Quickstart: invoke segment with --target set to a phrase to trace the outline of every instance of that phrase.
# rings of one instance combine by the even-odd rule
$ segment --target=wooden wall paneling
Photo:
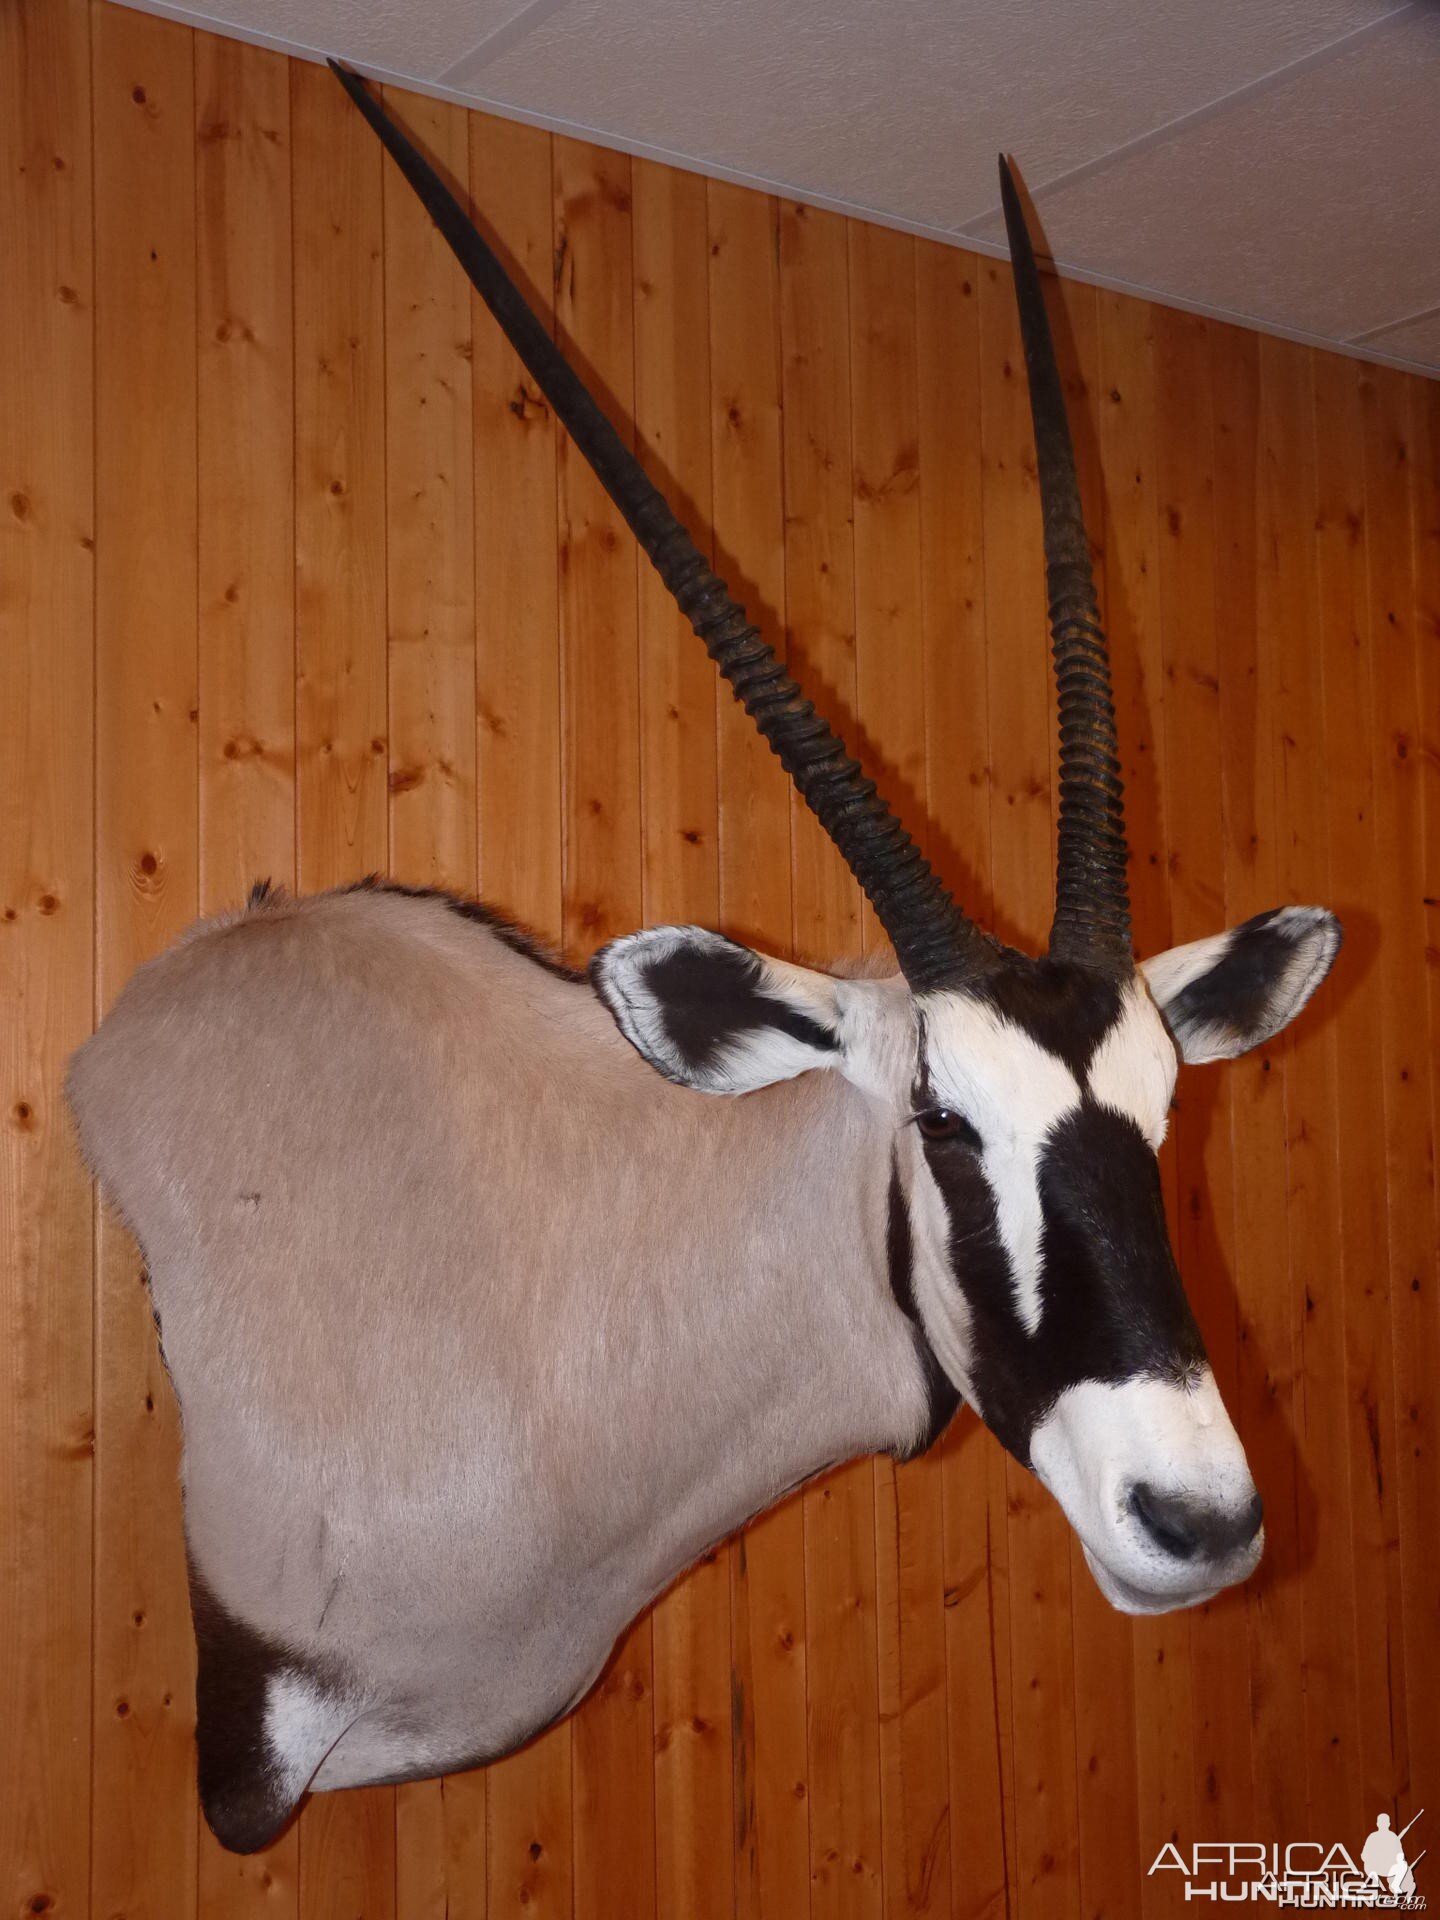
[[[1299,1386],[1295,1434],[1298,1458],[1295,1553],[1302,1613],[1303,1720],[1290,1737],[1302,1736],[1305,1756],[1304,1803],[1315,1831],[1347,1832],[1356,1805],[1353,1584],[1350,1579],[1345,1430],[1332,1411],[1344,1396],[1344,1330],[1339,1238],[1337,1107],[1333,989],[1327,987],[1286,1039],[1287,1195],[1291,1269],[1287,1317],[1293,1330]],[[1267,636],[1276,649],[1279,876],[1283,899],[1300,904],[1326,899],[1330,866],[1324,804],[1323,670],[1314,639],[1320,617],[1315,554],[1320,505],[1311,365],[1303,352],[1279,353],[1267,342],[1261,356],[1271,427],[1267,437],[1271,545],[1276,573],[1276,608]]]
[[[378,145],[327,71],[296,62],[291,64],[294,267],[297,826],[297,882],[308,892],[384,870],[388,857],[384,328],[382,173]]]
[[[556,546],[556,432],[549,410],[476,295],[473,300],[473,347],[477,771],[481,894],[559,949],[562,937],[560,694]],[[571,1726],[568,1720],[487,1770],[488,1896],[491,1919],[558,1920],[572,1911]],[[539,312],[551,318],[554,215],[550,135],[488,116],[471,115],[471,196],[478,213]]]
[[[854,645],[854,568],[851,493],[851,396],[846,223],[833,215],[786,203],[780,214],[786,533],[787,627],[796,676],[839,731],[858,738]],[[828,1476],[805,1493],[806,1624],[812,1912],[827,1915],[879,1915],[882,1891],[873,1473],[861,1461]],[[792,858],[797,956],[808,963],[826,965],[862,952],[859,891],[817,821],[796,802],[792,822]]]
[[[1440,1263],[1440,1178],[1435,1167],[1440,1148],[1440,413],[1435,382],[1407,381],[1411,408],[1409,465],[1413,506],[1414,638],[1418,659],[1418,705],[1412,750],[1420,792],[1422,916],[1417,936],[1428,985],[1431,1168],[1437,1214],[1430,1241]],[[1410,1332],[1429,1362],[1416,1362],[1411,1373],[1416,1413],[1410,1424],[1418,1488],[1432,1515],[1440,1501],[1440,1441],[1432,1384],[1440,1370],[1440,1273],[1435,1266],[1411,1297]],[[1410,1574],[1420,1589],[1419,1618],[1430,1623],[1415,1636],[1420,1668],[1414,1681],[1418,1698],[1440,1698],[1440,1552],[1433,1527],[1422,1524],[1414,1545]],[[1416,1782],[1431,1778],[1440,1766],[1435,1729],[1427,1723],[1411,1757]]]
[[[382,167],[385,303],[386,498],[389,845],[391,874],[407,884],[436,885],[472,895],[477,885],[476,650],[470,289],[461,270],[396,166]],[[486,1786],[484,1772],[473,1770],[445,1780],[405,1783],[396,1789],[396,1908],[404,1916],[484,1916],[486,1909]],[[469,117],[463,109],[388,88],[387,104],[462,196],[469,184]]]
[[[1421,809],[1424,924],[1423,948],[1428,982],[1432,1139],[1440,1156],[1440,413],[1436,382],[1408,382],[1412,408],[1410,473],[1413,509],[1414,627],[1419,670],[1419,700],[1416,736]],[[1440,1354],[1440,1332],[1433,1284],[1430,1290],[1431,1309],[1424,1322],[1433,1354]],[[1437,1621],[1429,1679],[1425,1683],[1432,1696],[1437,1692],[1435,1667],[1440,1666],[1440,1625]],[[1435,1441],[1433,1413],[1429,1413],[1428,1444],[1433,1461]],[[1435,1591],[1433,1564],[1425,1579],[1431,1592]],[[1440,1180],[1437,1176],[1436,1203],[1440,1214]],[[1440,1248],[1440,1221],[1437,1217],[1436,1244]]]
[[[991,919],[990,749],[984,611],[986,601],[981,480],[979,266],[974,257],[934,243],[916,243],[917,407],[920,461],[921,572],[927,811],[929,857],[961,906],[984,927]],[[1013,1801],[1007,1809],[1004,1787],[1011,1778],[1005,1454],[970,1412],[962,1410],[936,1452],[941,1472],[946,1705],[949,1751],[950,1912],[964,1920],[980,1920],[1005,1911],[1007,1888],[1005,1833],[1013,1831]]]
[[[1415,1704],[1433,1697],[1440,1598],[1440,1557],[1434,1537],[1440,1491],[1433,1394],[1437,1337],[1434,1138],[1429,1068],[1425,1059],[1427,980],[1418,661],[1414,617],[1414,558],[1409,513],[1410,424],[1406,381],[1374,368],[1361,381],[1370,573],[1370,645],[1376,713],[1372,741],[1379,871],[1380,965],[1384,999],[1382,1038],[1402,1616],[1408,1693]],[[1407,1766],[1397,1768],[1395,1822],[1400,1827],[1424,1804],[1425,1783],[1440,1763],[1433,1712],[1407,1716]]]
[[[118,9],[103,9],[93,21],[96,273],[96,735],[98,1011],[106,1010],[136,966],[172,941],[196,912],[196,415],[193,36],[188,29]],[[140,1253],[113,1213],[100,1213],[97,1323],[92,1905],[99,1911],[173,1917],[195,1911],[196,1809],[193,1755],[193,1658],[179,1522],[177,1413],[156,1342]]]
[[[381,155],[374,139],[326,70],[296,62],[291,69],[295,326],[295,475],[298,869],[300,886],[311,891],[385,870],[388,858],[387,806],[385,334]],[[317,1796],[305,1807],[300,1832],[300,1907],[305,1920],[334,1920],[357,1911],[378,1920],[395,1912],[395,1789],[373,1788]]]
[[[195,39],[198,675],[199,699],[199,902],[202,913],[234,909],[258,880],[295,885],[294,427],[289,67],[283,56],[203,33]],[[199,1826],[199,1904],[206,1915],[296,1914],[298,1908],[298,1834],[293,1827],[260,1855],[237,1857],[221,1848],[202,1819]]]
[[[559,447],[560,567],[566,844],[565,941],[571,958],[585,958],[601,943],[640,924],[643,910],[638,720],[636,573],[638,563],[632,537],[567,439]],[[576,1914],[644,1916],[655,1909],[653,1664],[648,1614],[624,1636],[599,1684],[572,1723]],[[557,241],[561,256],[555,305],[559,327],[621,432],[629,435],[634,403],[630,161],[624,156],[568,141],[554,145]]]
[[[199,474],[198,516],[200,747],[200,900],[205,913],[237,905],[258,879],[294,885],[294,430],[289,69],[283,57],[204,33],[196,38],[196,229]]]
[[[728,1548],[721,1546],[704,1556],[657,1605],[653,1615],[657,1911],[704,1917],[734,1912]],[[700,177],[638,161],[632,165],[636,436],[646,468],[707,551],[712,514],[707,193]],[[716,768],[717,674],[703,647],[649,563],[640,561],[638,579],[644,923],[716,924],[720,913]]]
[[[981,267],[981,370],[987,635],[992,769],[992,852],[997,881],[996,930],[1032,952],[1043,951],[1054,902],[1049,756],[1054,726],[1047,648],[1043,565],[1032,434],[1009,269],[988,261]],[[1021,1920],[1074,1915],[1079,1905],[1074,1671],[1070,1632],[1071,1582],[1066,1524],[1052,1499],[1026,1470],[1007,1460],[1010,1652],[1017,1880],[1013,1891]]]
[[[1343,1556],[1351,1599],[1351,1639],[1356,1717],[1354,1780],[1364,1805],[1378,1810],[1393,1797],[1397,1775],[1392,1723],[1392,1674],[1403,1671],[1394,1490],[1396,1482],[1384,1164],[1382,985],[1378,964],[1377,875],[1371,742],[1374,712],[1370,665],[1365,480],[1358,366],[1318,353],[1312,363],[1317,449],[1317,659],[1325,707],[1323,807],[1329,874],[1325,897],[1343,919],[1346,941],[1337,964],[1335,1030],[1337,1088],[1344,1089],[1337,1232],[1343,1360],[1339,1417],[1346,1453],[1344,1482],[1317,1518],[1316,1567],[1327,1567],[1329,1552]]]
[[[849,231],[853,489],[858,739],[868,771],[909,829],[924,844],[928,814],[921,534],[916,267],[914,239],[867,225],[852,225]],[[944,1564],[942,1473],[938,1455],[897,1466],[886,1458],[874,1462],[884,1898],[886,1914],[950,1912],[949,1769],[945,1691]],[[867,902],[861,923],[867,952],[887,952],[884,933]]]
[[[1226,927],[1225,834],[1215,577],[1214,440],[1210,396],[1210,331],[1202,319],[1159,308],[1155,311],[1156,500],[1160,528],[1158,568],[1165,713],[1164,788],[1169,839],[1168,878],[1171,937],[1176,944],[1215,935]],[[1178,1197],[1171,1217],[1179,1267],[1225,1404],[1238,1414],[1237,1309],[1233,1274],[1234,1210],[1229,1081],[1226,1070],[1192,1071],[1181,1066],[1173,1122]],[[1230,1594],[1192,1613],[1189,1625],[1195,1835],[1201,1838],[1225,1838],[1243,1826],[1251,1794],[1249,1647],[1244,1595]],[[1141,1864],[1147,1870],[1167,1836],[1141,1802]]]
[[[4,1371],[0,1440],[0,1505],[7,1535],[0,1576],[0,1708],[15,1754],[0,1803],[0,1898],[12,1912],[84,1912],[89,1898],[93,1455],[92,1302],[95,1275],[90,1185],[75,1151],[60,1095],[66,1057],[89,1031],[93,1015],[94,442],[90,27],[88,6],[28,0],[0,12],[0,220],[18,262],[0,285],[0,333],[9,345],[0,386],[0,617],[7,637],[0,649],[0,1003],[8,1011],[0,1029],[0,1342]]]
[[[1410,382],[1412,410],[1410,471],[1414,517],[1415,634],[1419,665],[1419,746],[1424,858],[1425,950],[1430,988],[1432,1123],[1440,1128],[1440,390],[1435,382]]]
[[[390,846],[393,873],[408,884],[438,885],[472,893],[477,881],[475,758],[474,420],[470,378],[471,294],[464,275],[397,167],[384,167],[385,349]],[[463,109],[391,88],[386,101],[451,184],[464,194],[469,182],[468,115]]]
[[[1253,1811],[1269,1831],[1292,1831],[1296,1770],[1289,1742],[1304,1720],[1299,1675],[1290,1650],[1302,1642],[1296,1559],[1296,1375],[1285,1208],[1284,1042],[1275,1041],[1231,1065],[1236,1215],[1235,1282],[1240,1304],[1240,1383],[1233,1414],[1267,1510],[1267,1553],[1261,1570],[1246,1589],[1251,1648]],[[1284,626],[1274,555],[1282,504],[1270,461],[1276,424],[1265,410],[1259,347],[1255,338],[1227,328],[1213,331],[1217,491],[1217,617],[1226,829],[1227,919],[1232,923],[1281,903],[1275,768],[1277,652]]]
[[[746,1529],[731,1545],[732,1717],[735,1911],[744,1920],[804,1920],[810,1905],[804,1502],[792,1497]],[[778,212],[775,201],[713,181],[708,186],[711,419],[713,530],[716,564],[776,652],[785,657],[786,556],[782,450]],[[717,745],[721,924],[734,936],[786,957],[792,949],[791,786],[784,770],[737,701],[720,693]]]

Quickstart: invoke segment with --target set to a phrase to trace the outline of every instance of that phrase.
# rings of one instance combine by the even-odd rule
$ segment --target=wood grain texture
[[[1435,386],[1080,287],[1049,285],[1114,654],[1141,948],[1190,940],[1283,901],[1331,901],[1348,928],[1337,976],[1292,1030],[1244,1062],[1183,1077],[1161,1168],[1181,1270],[1267,1503],[1268,1556],[1252,1584],[1188,1615],[1134,1624],[1106,1607],[1051,1500],[965,1412],[925,1460],[840,1467],[709,1555],[627,1635],[584,1708],[517,1755],[449,1781],[316,1798],[264,1855],[226,1856],[199,1823],[190,1736],[192,1668],[176,1482],[178,1428],[132,1243],[92,1202],[59,1106],[64,1058],[146,955],[263,876],[313,889],[377,872],[479,892],[577,959],[645,920],[695,920],[816,965],[875,957],[874,917],[356,116],[325,71],[113,7],[17,0],[0,17],[7,159],[0,204],[24,268],[0,286],[9,355],[0,387],[0,977],[3,999],[0,1699],[23,1769],[0,1797],[0,1890],[17,1913],[553,1920],[949,1916],[1079,1920],[1169,1913],[1176,1887],[1145,1872],[1166,1840],[1326,1837],[1356,1849],[1381,1806],[1404,1824],[1440,1780],[1440,1440],[1435,1158],[1440,962],[1440,407]],[[1033,453],[1009,280],[1002,265],[404,94],[394,105],[462,191],[717,564],[983,924],[1035,946],[1049,923],[1054,759]]]
[[[0,281],[0,335],[10,344],[0,375],[0,1008],[0,1352],[5,1373],[0,1422],[0,1712],[17,1737],[0,1804],[0,1900],[13,1912],[83,1912],[88,1905],[92,1819],[90,1752],[94,1422],[92,1317],[94,1293],[92,1202],[59,1099],[65,1059],[91,1026],[94,996],[94,314],[89,15],[86,4],[26,3],[0,11],[0,222],[24,267]]]
[[[194,45],[190,31],[137,14],[105,8],[94,15],[96,675],[95,709],[97,1012],[105,1011],[136,966],[169,943],[194,916],[198,905],[197,655],[196,646],[197,540]],[[196,1905],[197,1818],[192,1741],[193,1675],[178,1502],[179,1420],[154,1334],[140,1252],[112,1213],[99,1213],[96,1326],[92,1905],[98,1911],[150,1916],[190,1914]]]

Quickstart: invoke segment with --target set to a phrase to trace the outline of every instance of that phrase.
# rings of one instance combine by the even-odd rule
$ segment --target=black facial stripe
[[[1041,1337],[1050,1333],[1060,1350],[1068,1353],[1071,1379],[1121,1380],[1140,1375],[1181,1380],[1206,1358],[1172,1255],[1156,1157],[1134,1122],[1085,1096],[1080,1107],[1056,1127],[1042,1157],[1039,1183],[1044,1222]]]
[[[970,1309],[973,1380],[984,1420],[1006,1447],[1025,1465],[1035,1427],[1066,1389],[1086,1380],[1117,1382],[1140,1375],[1178,1379],[1204,1360],[1204,1350],[1171,1256],[1156,1161],[1136,1125],[1087,1098],[1056,1128],[1041,1159],[1038,1185],[1044,1221],[1039,1326],[1031,1335],[1019,1319],[1014,1275],[998,1230],[994,1198],[978,1161],[952,1143],[925,1143],[924,1153],[950,1213],[950,1263]]]
[[[1036,961],[1014,954],[977,984],[974,997],[987,1003],[1065,1063],[1083,1086],[1091,1058],[1121,1011],[1121,987],[1116,982],[1076,966],[1044,959]]]
[[[908,1207],[893,1155],[888,1198],[887,1237],[887,1260],[890,1284],[895,1300],[912,1325],[917,1352],[925,1377],[929,1411],[924,1431],[911,1448],[894,1456],[903,1461],[924,1452],[940,1437],[959,1407],[961,1396],[949,1378],[926,1337],[914,1290],[913,1244]]]
[[[714,1066],[725,1044],[740,1033],[774,1029],[823,1052],[837,1049],[834,1034],[806,1014],[762,992],[763,968],[758,956],[737,945],[697,947],[684,943],[644,964],[641,977],[660,1009],[667,1039],[689,1072],[703,1073]]]
[[[1173,1031],[1179,1034],[1198,1027],[1213,1026],[1232,1033],[1242,1042],[1260,1038],[1273,1024],[1272,1010],[1281,980],[1298,944],[1314,929],[1302,923],[1289,932],[1280,924],[1275,910],[1255,916],[1231,930],[1222,956],[1204,973],[1180,990],[1168,1003],[1164,1014]]]

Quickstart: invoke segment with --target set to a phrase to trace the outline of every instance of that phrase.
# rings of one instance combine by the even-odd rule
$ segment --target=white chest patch
[[[996,1204],[997,1228],[1014,1276],[1017,1309],[1022,1325],[1033,1335],[1040,1323],[1043,1225],[1038,1179],[1041,1153],[1053,1128],[1080,1105],[1081,1089],[1066,1064],[996,1010],[980,1002],[938,998],[921,1004],[925,1016],[930,1080],[935,1103],[953,1108],[973,1124],[982,1142],[982,1167]]]

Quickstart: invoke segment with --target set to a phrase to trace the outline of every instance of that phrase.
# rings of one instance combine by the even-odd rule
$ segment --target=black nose
[[[1222,1559],[1248,1546],[1260,1528],[1264,1509],[1258,1491],[1238,1512],[1206,1506],[1183,1495],[1166,1494],[1146,1484],[1137,1482],[1129,1492],[1129,1509],[1153,1539],[1169,1555],[1184,1560],[1200,1557]]]

